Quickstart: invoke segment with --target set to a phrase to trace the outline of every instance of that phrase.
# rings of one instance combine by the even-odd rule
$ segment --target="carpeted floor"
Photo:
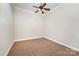
[[[79,52],[75,51],[61,45],[47,39],[43,38],[39,38],[37,39],[27,40],[16,42],[15,42],[8,55],[9,56],[78,56],[79,54]]]

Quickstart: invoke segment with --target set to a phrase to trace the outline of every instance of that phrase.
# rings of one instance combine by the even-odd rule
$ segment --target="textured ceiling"
[[[12,3],[12,6],[15,7],[21,8],[24,9],[31,11],[33,11],[33,12],[37,10],[37,8],[32,7],[35,6],[40,6],[40,3]],[[57,6],[61,4],[62,3],[47,3],[47,6],[46,7],[51,9],[51,10]]]

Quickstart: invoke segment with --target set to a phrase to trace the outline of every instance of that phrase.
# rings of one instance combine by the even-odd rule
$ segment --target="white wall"
[[[51,11],[50,12],[50,13],[42,17],[39,15],[35,14],[32,12],[24,9],[16,8],[15,9],[15,13],[14,11],[15,17],[14,16],[15,22],[15,39],[17,40],[22,39],[26,39],[40,37],[46,36],[56,40],[65,44],[76,48],[79,49],[79,44],[78,46],[79,40],[79,22],[78,24],[79,20],[78,21],[79,17],[79,6],[78,8],[79,4],[63,4],[63,5],[55,10],[53,11],[55,12]]]
[[[10,4],[4,3],[5,4],[1,3],[0,6],[0,55],[4,55],[7,54],[8,50],[14,39],[13,38],[13,23],[12,16],[12,12]]]
[[[46,19],[46,36],[52,38],[53,39],[54,38],[56,40],[65,44],[76,48],[79,49],[79,4],[71,4],[73,3],[69,4],[68,3],[61,5],[61,7],[57,8],[57,9],[51,12],[49,12],[51,13],[44,17],[46,18],[43,19]]]
[[[44,34],[44,32],[43,27],[44,29],[43,21],[44,21],[41,16],[34,13],[28,10],[23,9],[19,8],[16,7],[15,10],[14,15],[15,13],[15,38],[16,40],[25,39],[35,38],[42,37]]]
[[[5,55],[7,53],[8,49],[12,43],[14,39],[14,32],[15,34],[15,38],[16,40],[23,39],[34,38],[39,37],[43,37],[44,35],[53,39],[54,38],[56,40],[65,44],[76,48],[79,49],[79,4],[64,4],[59,8],[57,8],[53,13],[52,11],[47,15],[46,15],[43,17],[37,14],[32,13],[34,12],[23,10],[25,9],[15,8],[14,13],[15,17],[13,18],[12,9],[10,5],[11,4],[6,4],[6,3],[4,4],[0,4],[0,55]],[[15,20],[15,33],[14,30],[13,19],[16,19]]]

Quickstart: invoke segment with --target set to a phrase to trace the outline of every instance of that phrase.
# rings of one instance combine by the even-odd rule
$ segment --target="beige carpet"
[[[56,43],[47,39],[43,38],[41,38],[37,39],[27,40],[16,42],[15,42],[8,55],[9,56],[78,56],[79,54],[79,52],[75,51],[63,46]]]

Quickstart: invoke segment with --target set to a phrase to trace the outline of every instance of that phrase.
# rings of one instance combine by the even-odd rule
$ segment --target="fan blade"
[[[48,4],[45,3],[43,3],[42,7],[44,7]]]
[[[43,14],[44,14],[43,10],[42,13]]]
[[[35,11],[36,14],[39,10],[36,10],[38,11]]]
[[[40,7],[34,6],[32,7],[38,8]]]
[[[44,8],[42,9],[50,11],[50,8]]]

